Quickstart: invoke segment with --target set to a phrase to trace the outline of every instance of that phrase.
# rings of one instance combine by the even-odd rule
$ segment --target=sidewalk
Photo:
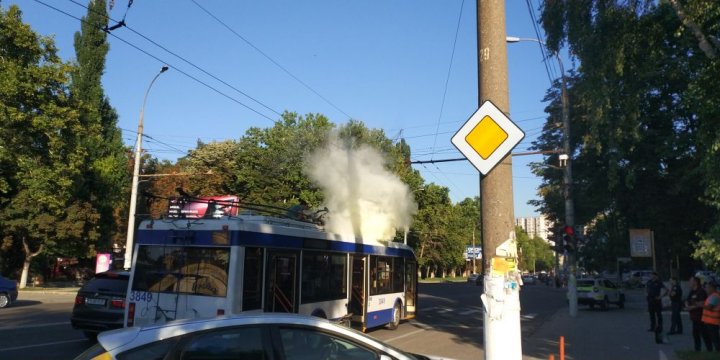
[[[37,286],[29,286],[23,289],[18,289],[18,300],[25,300],[49,302],[60,301],[67,301],[67,299],[73,299],[80,288],[80,286],[71,282],[60,282],[56,283],[50,283]]]
[[[647,332],[649,317],[644,299],[644,293],[641,289],[626,291],[627,301],[623,310],[613,306],[605,313],[597,309],[591,310],[584,306],[579,306],[577,316],[571,319],[567,308],[560,309],[554,317],[541,326],[529,339],[523,339],[523,360],[549,359],[549,354],[555,354],[555,359],[559,359],[559,337],[564,335],[565,349],[565,359],[600,360],[642,359],[677,360],[676,350],[690,351],[694,348],[691,332],[691,325],[687,312],[681,314],[684,334],[667,336],[669,343],[656,344],[653,333]],[[670,324],[670,311],[663,311],[663,324],[666,333]]]

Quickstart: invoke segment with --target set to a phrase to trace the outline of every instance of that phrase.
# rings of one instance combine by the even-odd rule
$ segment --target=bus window
[[[405,292],[404,285],[404,266],[402,258],[393,258],[392,287],[392,292],[396,293]]]
[[[304,251],[302,258],[302,293],[301,304],[347,298],[347,256],[344,254],[338,254],[315,251]]]
[[[377,256],[371,256],[371,269],[370,273],[371,279],[370,295],[375,295],[392,293],[393,291],[392,281],[393,279],[391,275],[393,272],[393,258]]]
[[[176,293],[222,297],[226,296],[227,290],[229,248],[215,248],[145,245],[139,247],[134,272],[135,276],[131,290],[142,291]]]
[[[261,309],[262,293],[261,289],[262,283],[263,261],[262,248],[247,247],[245,250],[244,269],[243,284],[243,303],[242,307],[243,311]]]

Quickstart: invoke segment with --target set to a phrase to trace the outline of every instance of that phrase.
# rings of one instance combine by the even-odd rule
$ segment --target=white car
[[[110,359],[243,359],[249,360],[265,359],[308,360],[314,359],[381,360],[409,360],[442,359],[408,353],[392,347],[358,331],[332,323],[324,319],[296,314],[257,313],[218,317],[207,319],[192,319],[172,321],[164,324],[141,327],[133,327],[103,332],[98,335],[98,343],[78,356],[75,360]]]

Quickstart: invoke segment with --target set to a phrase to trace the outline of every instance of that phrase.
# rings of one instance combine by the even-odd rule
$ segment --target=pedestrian
[[[650,318],[650,327],[647,331],[655,332],[655,337],[656,343],[662,343],[662,331],[663,327],[662,310],[662,297],[667,295],[668,290],[658,276],[657,272],[653,271],[650,280],[647,282],[646,287],[648,310]]]
[[[720,294],[717,290],[717,285],[713,280],[706,282],[705,287],[706,293],[708,294],[703,307],[702,318],[704,337],[708,351],[715,351],[720,352]]]
[[[677,278],[672,276],[669,295],[671,302],[671,323],[668,335],[678,334],[682,334],[683,330],[682,321],[680,315],[683,306],[682,297],[682,289]]]
[[[702,285],[699,277],[695,276],[690,278],[690,289],[686,301],[686,305],[692,325],[692,333],[695,351],[701,351],[703,336],[703,325],[701,320],[703,311],[703,306],[707,295]],[[706,346],[710,352],[709,343],[706,341]]]

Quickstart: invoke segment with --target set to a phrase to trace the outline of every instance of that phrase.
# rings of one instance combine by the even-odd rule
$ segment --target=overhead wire
[[[239,93],[263,107],[279,116],[283,116],[281,113],[258,100],[241,90],[195,64],[153,40],[129,26],[124,22],[125,18],[124,18],[119,22],[111,17],[107,17],[111,20],[116,22],[135,34],[154,45],[177,58],[208,76]],[[94,11],[88,7],[74,0],[67,0],[90,11]],[[105,28],[105,32],[114,36],[116,36],[107,30],[113,30]],[[174,67],[175,71],[179,69]]]
[[[540,33],[536,16],[530,0],[526,0],[527,5],[534,31],[538,40],[538,45],[540,49],[547,75],[551,85],[554,83],[553,79],[557,77],[551,76],[551,71],[548,65],[548,61],[549,57],[546,53],[545,48],[545,43],[541,41]]]
[[[352,119],[352,117],[309,85],[297,77],[271,57],[233,29],[218,17],[194,0],[190,1],[233,34],[243,41],[280,69],[307,89],[348,118],[348,119]]]
[[[457,42],[464,4],[465,0],[462,0],[458,17],[454,38],[452,49],[445,82],[444,86],[443,93],[440,110],[438,116],[435,138],[434,137],[433,149],[437,142],[437,138],[438,134],[443,111],[447,93],[448,86],[452,68]]]
[[[202,85],[220,95],[242,106],[258,115],[275,123],[277,123],[277,121],[251,107],[248,105],[228,95],[216,88],[191,75],[184,71],[174,66],[169,65],[169,63],[134,44],[108,31],[108,34],[129,46],[154,59],[164,64],[168,64],[169,67]],[[58,8],[39,0],[33,0],[36,2],[60,13],[77,20],[93,26],[86,21]]]

